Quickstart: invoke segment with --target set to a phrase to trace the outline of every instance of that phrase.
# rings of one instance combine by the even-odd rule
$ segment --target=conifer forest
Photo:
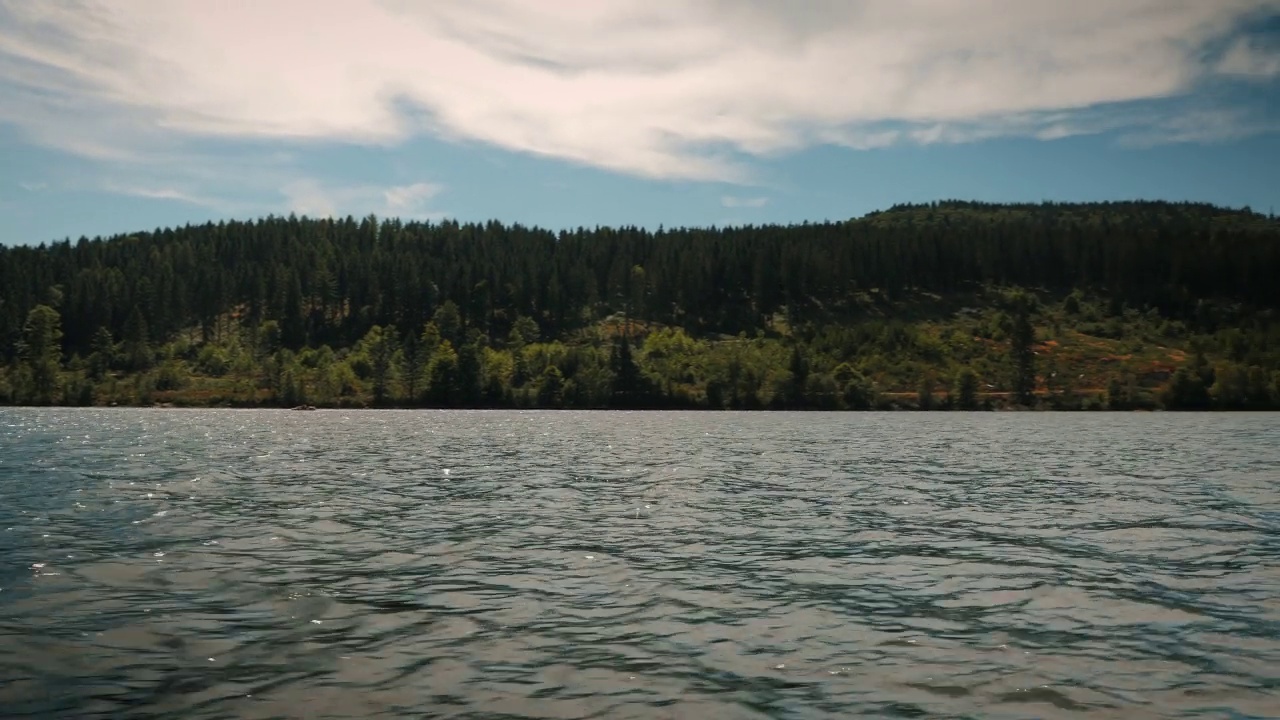
[[[582,228],[558,232],[515,224],[277,217],[0,248],[0,404],[119,406],[779,409],[850,410],[875,409],[1280,409],[1280,222],[1268,215],[1204,204],[1152,202],[1016,205],[953,201],[899,206],[846,221],[794,225],[680,229]]]

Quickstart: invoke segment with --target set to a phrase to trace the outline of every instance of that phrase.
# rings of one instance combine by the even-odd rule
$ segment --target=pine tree
[[[91,354],[89,360],[90,375],[95,379],[101,379],[114,366],[116,358],[116,350],[114,340],[110,331],[106,326],[101,326],[96,330],[90,346]]]
[[[146,370],[152,365],[153,359],[147,321],[140,307],[135,305],[131,310],[124,328],[123,349],[125,360],[131,370],[137,371]]]
[[[59,312],[47,305],[37,305],[29,311],[23,331],[22,353],[29,376],[29,386],[27,393],[29,400],[36,404],[47,404],[53,402],[59,389],[62,332]]]
[[[977,397],[978,378],[972,369],[965,367],[958,373],[953,391],[956,397],[954,404],[958,409],[968,411],[976,410],[978,406]]]
[[[1035,335],[1030,316],[1030,310],[1025,302],[1019,302],[1014,314],[1011,338],[1011,353],[1015,365],[1014,386],[1015,398],[1020,405],[1031,406],[1035,400],[1034,394],[1036,381],[1034,345]]]
[[[634,360],[629,339],[624,335],[615,343],[611,360],[611,368],[614,374],[613,393],[613,404],[619,407],[636,407],[649,401],[649,394],[647,384]]]

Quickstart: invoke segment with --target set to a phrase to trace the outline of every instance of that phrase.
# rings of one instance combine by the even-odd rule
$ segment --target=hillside
[[[400,222],[396,220],[278,218],[203,225],[0,250],[0,403],[500,407],[889,408],[1280,408],[1280,221],[1250,211],[1161,202],[1007,205],[956,202],[899,206],[843,222],[781,226],[675,229],[599,228],[557,232],[517,225]]]

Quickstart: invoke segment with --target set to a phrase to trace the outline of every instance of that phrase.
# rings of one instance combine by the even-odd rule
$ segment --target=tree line
[[[1111,406],[1262,407],[1280,403],[1273,395],[1279,347],[1273,313],[1280,300],[1280,223],[1261,214],[1194,203],[992,204],[952,201],[900,206],[847,221],[797,225],[643,230],[635,227],[551,231],[514,224],[272,217],[0,249],[0,400],[23,403],[145,402],[161,397],[220,403],[428,405],[450,407],[974,407],[997,404],[1081,406],[1094,390]],[[1051,355],[1089,385],[1057,396],[1058,369],[1046,369]],[[1088,348],[1133,343],[1137,336],[1144,348],[1109,361]]]

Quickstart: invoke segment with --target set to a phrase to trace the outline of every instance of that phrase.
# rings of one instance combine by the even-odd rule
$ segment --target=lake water
[[[0,409],[0,716],[8,718],[760,718],[937,717],[1008,718],[1280,718],[1280,414],[916,414],[138,410]]]

